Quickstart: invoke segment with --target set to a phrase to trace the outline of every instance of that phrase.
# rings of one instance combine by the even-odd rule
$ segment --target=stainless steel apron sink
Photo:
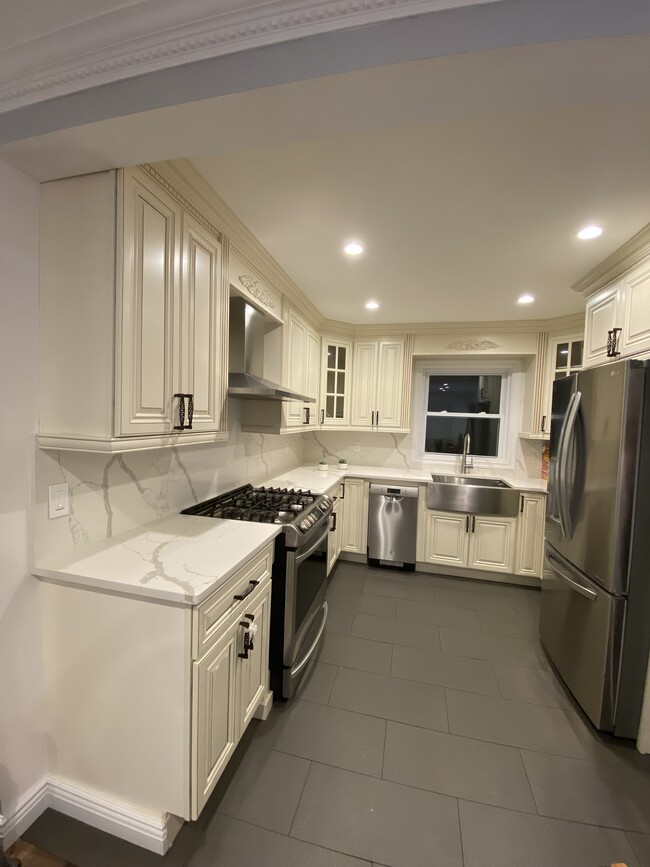
[[[465,476],[441,475],[431,474],[432,482],[427,484],[427,508],[431,510],[508,517],[516,517],[519,511],[520,495],[518,490],[499,479]]]

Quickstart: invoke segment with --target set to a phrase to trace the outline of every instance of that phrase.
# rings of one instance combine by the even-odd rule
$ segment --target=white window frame
[[[425,452],[426,422],[428,414],[428,396],[429,376],[482,375],[498,375],[502,376],[500,413],[484,416],[488,418],[500,418],[498,455],[494,456],[473,456],[474,470],[482,465],[486,469],[511,469],[515,467],[518,432],[518,414],[515,410],[521,404],[521,363],[514,359],[491,359],[475,356],[461,360],[441,357],[425,359],[416,362],[413,393],[413,420],[412,459],[423,464],[448,466],[459,463],[460,455]],[[462,416],[467,417],[465,413],[448,413],[450,417]]]

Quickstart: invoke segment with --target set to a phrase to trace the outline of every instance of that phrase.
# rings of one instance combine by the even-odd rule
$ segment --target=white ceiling
[[[632,36],[515,47],[386,66],[220,96],[65,129],[0,147],[0,156],[41,180],[117,166],[187,156],[322,312],[330,318],[360,323],[484,320],[551,317],[581,311],[584,301],[568,287],[650,220],[650,63],[650,36]],[[368,245],[365,256],[354,262],[341,256],[341,242],[355,234]],[[595,242],[578,242],[573,234],[590,220],[602,223],[607,231]],[[525,290],[539,299],[528,307],[517,306],[514,299]],[[369,297],[383,304],[374,314],[362,307]]]
[[[585,303],[569,286],[650,220],[648,181],[650,177],[650,41],[645,37],[518,48],[443,58],[368,71],[348,80],[349,88],[313,89],[314,100],[299,104],[311,122],[311,135],[194,158],[193,163],[326,317],[357,323],[480,320],[553,317],[581,311]],[[600,239],[584,243],[573,236],[588,222],[602,223],[606,231]],[[353,261],[340,252],[344,240],[362,238],[368,250]],[[532,293],[538,301],[524,308],[514,302],[521,292]],[[380,310],[369,314],[363,303],[372,297],[381,303]],[[288,128],[295,125],[296,104],[285,115]]]

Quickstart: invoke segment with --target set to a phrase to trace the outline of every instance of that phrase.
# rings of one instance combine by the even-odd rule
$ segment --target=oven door
[[[315,660],[321,643],[327,617],[326,591],[329,521],[328,517],[316,525],[297,550],[287,550],[287,563],[286,576],[283,693],[284,698],[291,698],[296,692],[300,682]]]

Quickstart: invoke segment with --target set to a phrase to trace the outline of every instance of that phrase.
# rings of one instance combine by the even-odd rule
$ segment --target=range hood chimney
[[[238,295],[230,298],[229,359],[228,395],[232,397],[239,398],[278,400],[294,400],[313,403],[314,399],[295,392],[263,378],[264,363],[265,321],[263,314]]]

